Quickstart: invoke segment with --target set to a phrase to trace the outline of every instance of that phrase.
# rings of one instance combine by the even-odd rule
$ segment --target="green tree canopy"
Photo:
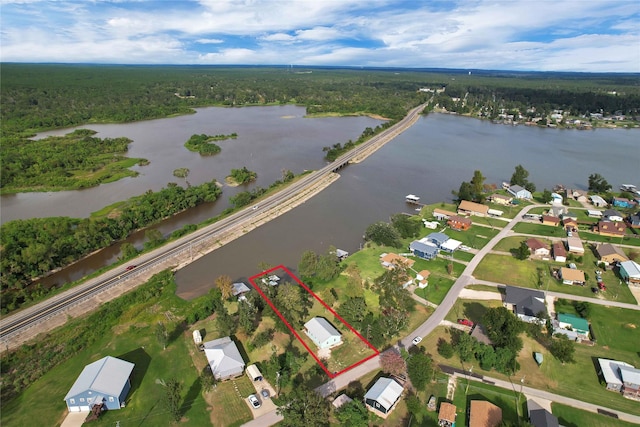
[[[394,247],[398,248],[401,247],[401,243],[400,236],[396,229],[389,224],[384,222],[377,222],[368,226],[365,232],[365,239],[373,242],[379,245]]]
[[[432,360],[428,355],[422,352],[420,352],[412,355],[407,362],[407,371],[412,384],[418,390],[423,391],[430,380],[432,373]]]
[[[284,394],[281,398],[283,405],[278,407],[277,412],[285,418],[279,424],[284,427],[298,427],[302,426],[309,427],[324,427],[329,425],[330,402],[320,395],[304,386],[295,387],[290,393]]]
[[[588,182],[588,190],[598,193],[605,193],[609,191],[612,187],[607,181],[604,177],[597,173],[589,175]]]

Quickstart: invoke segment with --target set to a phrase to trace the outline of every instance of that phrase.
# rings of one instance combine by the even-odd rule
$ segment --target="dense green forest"
[[[53,168],[60,162],[21,157],[15,153],[28,153],[35,145],[25,137],[41,130],[99,122],[126,122],[189,113],[196,107],[216,105],[225,106],[265,105],[293,103],[305,106],[309,115],[336,114],[371,114],[398,121],[411,108],[429,100],[434,105],[463,114],[472,113],[493,119],[500,114],[511,113],[540,117],[558,109],[576,115],[591,113],[620,114],[635,120],[640,108],[640,80],[636,74],[528,73],[479,71],[472,74],[458,70],[358,69],[312,68],[303,73],[284,68],[254,67],[74,65],[46,64],[1,64],[0,110],[2,138],[2,191],[32,191],[39,186],[32,181],[35,176],[51,173],[36,167],[25,167],[25,162]],[[59,171],[51,181],[57,188],[95,185],[95,179],[115,180],[131,172],[121,168],[127,165],[116,162],[118,170],[105,173],[107,177],[76,176],[73,185]],[[336,157],[352,145],[327,147],[327,158]],[[70,151],[82,151],[83,146],[69,145]],[[207,143],[209,150],[215,151],[214,144]],[[75,175],[72,167],[66,174]]]
[[[240,169],[231,169],[231,174],[226,178],[229,179],[234,183],[239,184],[245,184],[257,180],[257,173],[248,169],[246,166],[245,166]]]
[[[106,217],[95,219],[81,219],[65,217],[38,218],[11,221],[0,226],[0,273],[0,289],[3,295],[1,303],[3,312],[9,311],[32,297],[30,293],[47,291],[26,289],[32,280],[56,268],[64,266],[114,242],[125,238],[134,231],[148,226],[174,214],[202,203],[215,201],[222,191],[214,180],[200,185],[184,188],[172,183],[162,190],[155,192],[149,191],[143,195],[132,198]]]
[[[109,138],[101,139],[93,136],[96,132],[86,129],[79,129],[65,136],[53,136],[38,140],[28,140],[16,141],[12,138],[4,139],[0,148],[2,160],[0,180],[2,193],[27,191],[48,191],[54,189],[77,189],[95,186],[107,182],[114,181],[127,176],[136,176],[137,172],[127,169],[137,163],[144,163],[145,159],[131,159],[124,156],[132,140],[125,138]]]

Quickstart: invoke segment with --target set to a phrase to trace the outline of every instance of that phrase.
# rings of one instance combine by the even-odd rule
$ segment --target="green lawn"
[[[552,403],[552,412],[559,420],[560,425],[567,427],[629,427],[636,426],[636,424],[623,421],[604,415],[586,411],[557,403]]]
[[[524,236],[511,236],[501,239],[493,248],[493,250],[498,251],[509,252],[513,249],[518,248],[522,242],[527,240],[528,238]]]
[[[473,248],[479,249],[485,246],[494,236],[498,234],[499,230],[476,225],[472,225],[469,230],[463,231],[458,231],[449,229],[445,231],[445,234],[454,239],[461,241],[463,244]],[[506,224],[503,221],[502,224]]]
[[[456,260],[462,261],[464,262],[468,262],[472,260],[475,255],[473,254],[474,253],[457,250],[459,251],[455,251],[453,255],[455,261]]]
[[[537,223],[520,222],[513,227],[513,231],[517,233],[529,234],[541,236],[556,237],[566,237],[566,234],[562,228],[557,226],[553,226],[545,225]]]
[[[429,283],[426,288],[422,289],[416,288],[415,294],[435,304],[440,304],[454,283],[454,280],[444,277],[431,275],[428,281]]]
[[[475,278],[517,286],[537,289],[538,277],[537,268],[542,269],[545,273],[542,290],[546,290],[588,297],[594,297],[589,285],[595,286],[595,275],[593,271],[596,265],[591,262],[592,253],[587,249],[582,263],[578,268],[584,268],[589,277],[588,286],[581,286],[565,285],[549,275],[549,267],[558,268],[558,264],[547,261],[529,260],[521,261],[511,256],[494,254],[488,254],[481,262],[473,273]],[[611,278],[612,272],[608,271],[602,276],[607,286],[607,291],[598,294],[598,298],[635,304],[635,299],[629,290],[627,285],[619,283],[618,279]]]
[[[460,318],[466,318],[476,323],[481,322],[482,317],[489,308],[496,308],[502,306],[502,302],[499,300],[480,300],[458,299],[444,319],[455,322]]]
[[[628,229],[624,237],[620,237],[602,236],[598,234],[586,231],[580,231],[580,237],[584,240],[616,244],[620,244],[636,246],[640,246],[640,238]]]
[[[452,404],[456,405],[457,411],[456,425],[464,426],[468,425],[468,418],[467,416],[471,400],[482,400],[491,402],[502,409],[503,421],[510,421],[516,425],[522,415],[526,413],[526,399],[523,394],[516,392],[475,381],[469,381],[459,377]]]

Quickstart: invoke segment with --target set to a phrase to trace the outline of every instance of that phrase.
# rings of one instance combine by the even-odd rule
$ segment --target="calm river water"
[[[274,265],[283,264],[294,270],[304,250],[326,251],[330,245],[352,252],[359,248],[366,225],[379,220],[387,220],[392,213],[410,210],[403,197],[410,193],[419,195],[426,204],[452,200],[451,189],[458,189],[461,180],[470,180],[474,170],[480,169],[487,178],[486,183],[499,183],[509,179],[516,165],[521,164],[530,172],[530,178],[541,190],[559,183],[585,189],[590,173],[599,172],[616,188],[623,183],[633,183],[637,180],[640,155],[637,131],[613,130],[577,131],[504,126],[478,120],[448,115],[433,114],[422,118],[412,127],[360,164],[351,165],[341,171],[341,178],[321,193],[303,205],[189,265],[177,273],[178,293],[188,299],[205,293],[220,274],[227,274],[236,279],[244,279],[258,272],[258,264],[263,261]]]
[[[305,204],[191,264],[177,273],[179,295],[189,298],[206,293],[218,275],[228,274],[235,280],[245,279],[258,272],[258,263],[283,264],[294,270],[304,250],[326,251],[330,245],[352,252],[358,250],[366,225],[379,220],[386,220],[395,212],[411,210],[403,201],[407,193],[417,194],[427,203],[452,200],[451,190],[458,188],[462,180],[470,180],[475,169],[481,170],[491,184],[509,180],[516,165],[521,164],[530,172],[530,178],[541,190],[559,183],[585,189],[590,173],[600,173],[616,188],[623,183],[637,184],[640,155],[637,130],[599,130],[591,131],[563,130],[497,125],[484,121],[448,115],[432,114],[419,120],[415,125],[360,164],[351,165],[341,171],[341,178]],[[215,178],[222,181],[231,168],[245,166],[259,173],[258,185],[266,186],[278,178],[283,168],[299,172],[305,169],[316,169],[323,165],[321,146],[356,138],[367,125],[373,127],[381,122],[368,118],[339,118],[303,119],[304,109],[292,106],[233,109],[205,108],[194,115],[122,125],[91,125],[103,137],[126,136],[134,140],[128,155],[149,158],[151,165],[140,168],[141,176],[87,190],[73,192],[24,194],[2,198],[2,220],[35,216],[40,212],[56,215],[85,216],[107,204],[180,180],[172,176],[173,169],[186,166],[192,171],[187,180],[194,184]],[[192,133],[220,134],[238,132],[239,139],[221,142],[222,153],[209,159],[187,151],[181,146]],[[243,189],[225,187],[222,199],[216,203],[199,207],[158,226],[165,235],[187,223],[198,222],[223,210],[230,195]],[[48,283],[58,283],[79,278],[117,258],[118,248],[114,247],[46,279]],[[139,245],[144,237],[138,235],[129,240]]]

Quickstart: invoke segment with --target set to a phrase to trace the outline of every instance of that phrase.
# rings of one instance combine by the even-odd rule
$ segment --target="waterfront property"
[[[519,319],[529,323],[544,323],[547,310],[545,303],[545,296],[543,292],[535,290],[510,286],[506,286],[504,305],[506,308],[513,311]]]
[[[491,202],[495,204],[506,206],[512,203],[513,197],[500,194],[496,193],[489,196],[488,199]]]
[[[239,296],[244,294],[250,292],[251,289],[244,283],[242,282],[232,283],[233,290],[232,292],[233,296]]]
[[[207,342],[203,345],[205,354],[214,376],[217,380],[222,380],[234,378],[242,375],[245,367],[245,363],[234,341],[229,337],[225,337]]]
[[[433,210],[433,217],[439,220],[446,220],[453,216],[456,216],[456,213],[449,211],[437,208]]]
[[[443,233],[435,232],[437,233],[431,233],[421,240],[426,240],[426,242],[428,242],[432,243],[438,247],[439,249],[448,239],[449,241],[449,236]]]
[[[304,332],[313,342],[319,349],[328,349],[342,344],[342,337],[339,331],[324,318],[320,317],[315,317],[304,323]]]
[[[414,260],[405,257],[394,253],[384,253],[380,255],[380,261],[382,266],[387,269],[391,270],[398,267],[411,268],[415,262]]]
[[[591,197],[590,195],[591,203],[596,207],[605,207],[609,204],[600,196],[596,195],[592,195]]]
[[[364,397],[364,400],[367,408],[382,418],[386,418],[393,409],[403,393],[403,387],[393,379],[384,377],[380,377],[376,382],[367,392]]]
[[[485,205],[465,200],[462,200],[458,207],[458,214],[468,216],[468,215],[485,216],[488,214],[489,207]]]
[[[532,199],[532,195],[531,192],[522,187],[518,185],[511,185],[507,191],[511,194],[517,199]]]
[[[107,356],[86,366],[76,380],[64,399],[70,412],[87,412],[97,405],[110,410],[115,410],[124,407],[126,397],[131,388],[130,377],[134,368],[134,364],[111,356]]]
[[[451,228],[455,230],[466,231],[471,227],[472,223],[471,219],[463,217],[456,215],[457,216],[450,217],[448,221],[447,220],[447,225]]]

